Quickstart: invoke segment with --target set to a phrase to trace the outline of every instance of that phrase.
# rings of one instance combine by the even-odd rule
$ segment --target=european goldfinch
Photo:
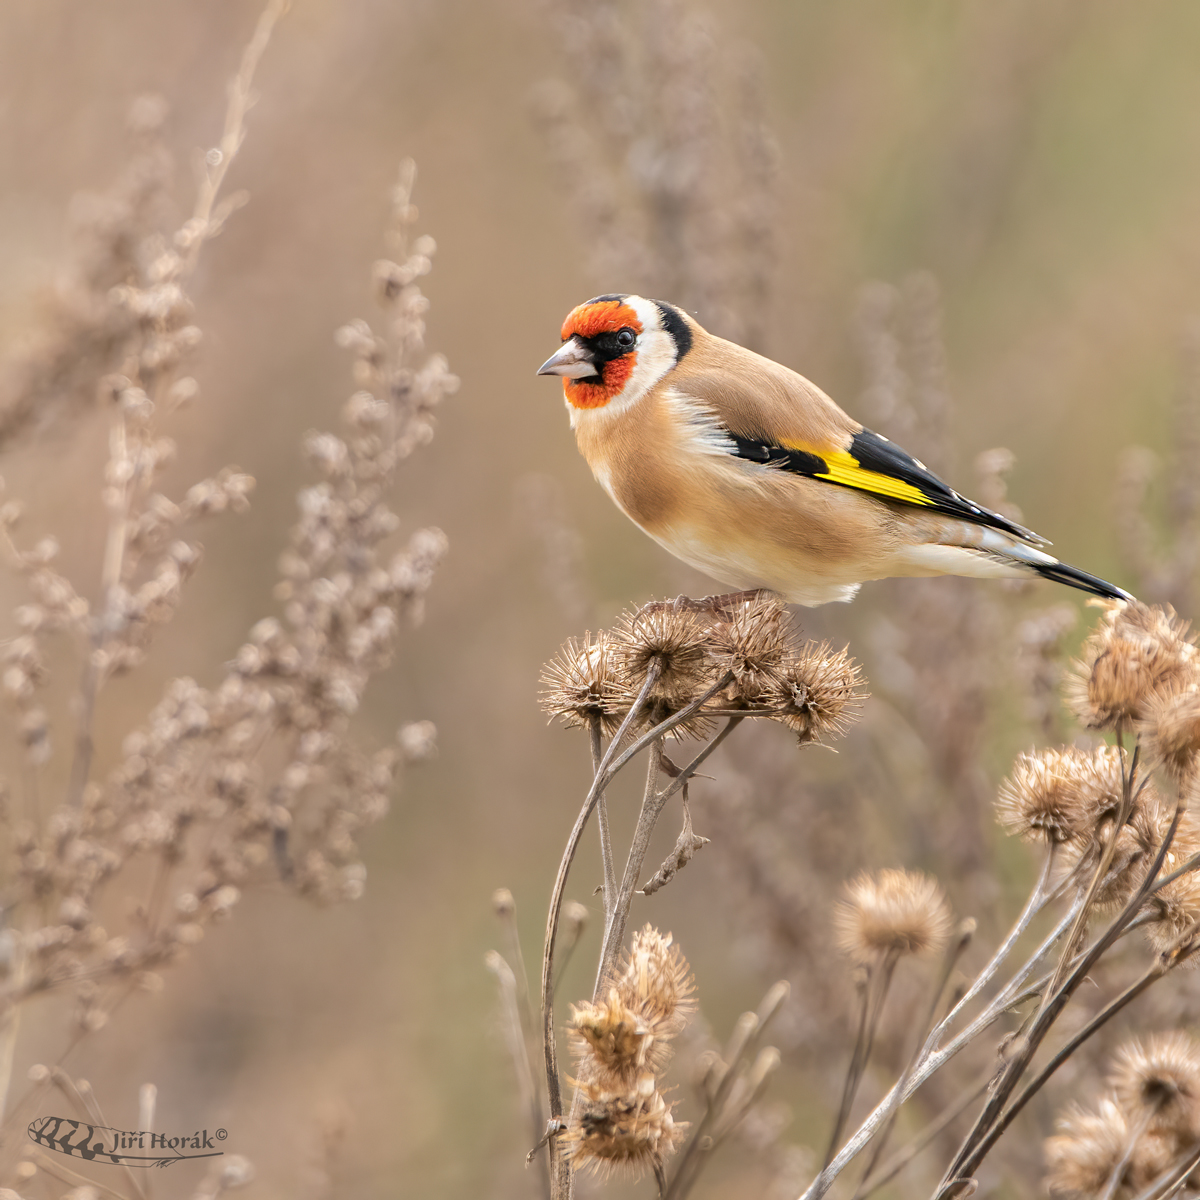
[[[600,296],[571,310],[562,326],[562,346],[537,373],[562,376],[565,398],[578,445],[597,480],[621,510],[665,549],[724,584],[740,589],[769,589],[793,603],[810,606],[852,599],[862,581],[894,576],[956,575],[997,578],[1039,575],[1108,598],[1131,599],[1123,590],[1058,560],[1043,550],[1046,540],[1001,515],[966,500],[895,444],[858,424],[808,379],[773,361],[707,332],[686,313],[667,303],[624,294]]]

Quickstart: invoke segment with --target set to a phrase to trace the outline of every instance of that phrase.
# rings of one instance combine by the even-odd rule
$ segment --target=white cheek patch
[[[644,333],[640,336],[637,348],[637,358],[632,372],[623,390],[609,405],[631,404],[640,399],[674,367],[676,360],[675,342],[665,331],[653,330]]]

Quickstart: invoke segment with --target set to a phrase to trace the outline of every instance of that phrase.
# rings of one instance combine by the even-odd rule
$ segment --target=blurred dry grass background
[[[259,895],[170,975],[165,996],[137,998],[70,1067],[93,1081],[115,1123],[133,1123],[138,1083],[157,1083],[163,1124],[223,1125],[260,1170],[255,1195],[296,1195],[311,1186],[321,1138],[344,1126],[332,1191],[343,1196],[524,1196],[533,1188],[482,956],[497,940],[487,899],[500,884],[514,890],[532,958],[553,870],[589,772],[583,741],[546,727],[534,701],[538,669],[565,636],[649,596],[712,590],[638,533],[602,496],[575,450],[555,386],[533,377],[570,305],[627,281],[594,275],[569,185],[537,132],[534,85],[569,72],[549,5],[530,0],[298,0],[264,58],[247,142],[230,182],[251,198],[205,255],[194,289],[203,330],[200,403],[179,418],[179,481],[235,462],[259,480],[250,513],[204,532],[206,559],[181,612],[137,674],[116,684],[101,724],[101,771],[169,677],[186,673],[211,683],[254,619],[270,610],[274,567],[303,480],[299,436],[329,422],[352,385],[332,331],[369,307],[366,266],[379,255],[389,187],[402,154],[419,161],[420,227],[439,241],[428,336],[463,381],[429,450],[405,464],[398,507],[409,528],[436,523],[451,539],[420,632],[404,634],[398,665],[372,687],[367,724],[383,740],[400,721],[431,718],[439,728],[439,759],[410,774],[392,814],[367,842],[368,893],[356,904],[314,912],[286,895]],[[711,3],[706,4],[721,49],[757,61],[765,115],[778,147],[773,298],[758,340],[764,351],[807,374],[865,420],[867,375],[857,343],[865,283],[932,271],[939,284],[954,411],[946,468],[970,492],[976,453],[1000,445],[1016,454],[1009,494],[1066,559],[1127,585],[1111,515],[1118,455],[1134,442],[1167,451],[1171,403],[1183,384],[1183,332],[1200,306],[1200,11],[1188,0],[1024,0]],[[257,0],[130,0],[86,7],[60,0],[9,0],[0,14],[0,346],[10,356],[39,325],[42,294],[68,255],[72,195],[109,185],[129,156],[124,114],[139,93],[165,96],[179,218],[193,195],[192,155],[218,135],[226,84],[259,11]],[[930,621],[913,597],[954,596],[981,623],[997,604],[1032,611],[1075,597],[952,583],[869,585],[857,606],[800,614],[806,633],[851,642],[880,701],[838,759],[797,758],[786,738],[716,763],[707,806],[714,823],[736,819],[723,785],[801,796],[812,773],[844,790],[844,809],[795,807],[794,838],[845,865],[944,865],[957,813],[951,766],[940,790],[907,786],[903,772],[842,770],[884,737],[924,780],[937,726],[886,705],[897,623]],[[653,904],[695,966],[705,1017],[722,1030],[775,978],[766,918],[747,908],[718,832],[704,827],[712,845]],[[0,460],[10,492],[29,500],[31,531],[58,534],[69,575],[94,578],[103,528],[97,502],[106,426],[92,413],[51,423]],[[1017,703],[983,692],[973,786],[987,802],[1015,750],[1036,737]],[[785,1140],[819,1143],[829,1077],[805,1069],[803,1008],[778,1089],[798,1115]],[[580,574],[572,592],[545,586],[545,541],[528,517],[530,487],[539,489],[578,547]],[[751,1155],[731,1150],[696,1194],[740,1195],[760,1181]],[[941,879],[962,913],[1007,900],[943,870]],[[968,688],[950,662],[928,688]],[[632,799],[616,795],[613,822],[627,832]],[[1026,883],[1031,864],[1008,851],[1007,870]],[[0,608],[19,602],[15,583],[2,581]],[[38,1058],[32,1034],[17,1073]],[[975,840],[992,839],[985,810]]]

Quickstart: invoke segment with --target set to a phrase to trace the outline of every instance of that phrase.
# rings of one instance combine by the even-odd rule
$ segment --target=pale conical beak
[[[568,378],[581,378],[597,375],[598,371],[593,353],[574,336],[568,341],[538,369],[537,375],[556,375]]]

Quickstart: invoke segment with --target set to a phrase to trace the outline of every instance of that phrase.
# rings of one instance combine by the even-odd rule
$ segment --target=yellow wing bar
[[[931,506],[937,503],[914,485],[883,473],[865,468],[860,463],[849,451],[842,450],[828,451],[816,451],[800,443],[781,440],[783,448],[814,455],[826,463],[827,471],[813,473],[814,478],[825,479],[841,485],[869,492],[909,504]]]

